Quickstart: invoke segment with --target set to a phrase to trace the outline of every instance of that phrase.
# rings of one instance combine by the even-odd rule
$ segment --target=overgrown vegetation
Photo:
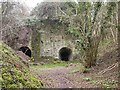
[[[42,87],[42,83],[35,74],[29,70],[28,65],[28,64],[18,57],[12,49],[17,49],[18,43],[22,41],[25,46],[28,41],[32,49],[32,57],[35,66],[32,66],[32,63],[30,68],[39,72],[39,70],[44,69],[46,69],[58,67],[65,67],[72,66],[73,61],[65,62],[55,59],[51,57],[44,56],[40,56],[41,54],[41,31],[44,32],[52,32],[50,33],[62,32],[61,35],[65,35],[70,37],[72,42],[74,43],[78,53],[79,58],[77,58],[77,64],[79,61],[79,63],[78,67],[73,66],[73,67],[70,73],[75,73],[80,72],[81,69],[83,73],[87,73],[91,71],[92,71],[92,66],[96,65],[96,61],[99,60],[99,57],[102,56],[106,58],[104,55],[105,53],[115,49],[114,51],[118,50],[117,49],[115,45],[115,48],[113,47],[115,43],[116,46],[117,41],[117,37],[118,31],[117,33],[118,25],[118,3],[116,2],[81,2],[77,3],[71,2],[60,3],[56,3],[50,2],[52,3],[44,2],[40,4],[39,4],[31,11],[31,15],[28,14],[26,6],[22,4],[17,2],[7,0],[6,2],[1,2],[0,5],[1,5],[0,10],[1,11],[0,16],[1,16],[0,21],[2,24],[1,31],[2,41],[4,42],[0,42],[0,50],[2,57],[1,59],[0,57],[0,64],[1,72],[0,83],[2,84],[2,88],[40,88]],[[105,82],[101,82],[90,77],[84,77],[83,80],[90,82],[94,84],[99,84],[104,88],[110,88],[114,87],[117,82],[116,81],[103,80]],[[27,39],[23,40],[22,39],[18,40],[19,37],[20,39],[19,32],[22,28],[24,30],[29,29],[29,33],[31,29],[31,33],[30,38],[27,42]],[[109,71],[112,69],[116,68],[118,64],[115,64],[119,61],[116,62],[108,68],[104,67],[105,70],[102,70],[101,73],[104,74],[107,70]],[[112,52],[108,54],[107,58],[108,58],[110,54],[114,55],[116,54]],[[101,59],[100,63],[105,63]],[[112,46],[112,48],[109,48],[109,44],[110,45]],[[113,61],[112,60],[106,64],[111,65],[108,63]],[[105,50],[107,47],[108,49],[109,50]],[[114,56],[111,56],[110,59],[112,58]],[[81,65],[81,61],[82,63],[84,65]],[[37,63],[40,62],[40,64]],[[61,37],[64,38],[66,37]]]
[[[71,36],[81,57],[80,60],[82,60],[83,63],[85,67],[89,67],[88,68],[96,64],[97,57],[99,44],[102,40],[107,39],[112,39],[114,42],[117,41],[117,26],[118,28],[117,21],[118,17],[117,14],[117,10],[118,6],[116,2],[109,3],[101,2],[81,2],[77,3],[73,2],[57,3],[53,2],[49,3],[47,2],[43,2],[39,4],[31,11],[31,17],[33,18],[29,18],[27,21],[27,24],[32,30],[31,46],[33,50],[33,56],[36,62],[40,57],[40,34],[41,26],[45,26],[46,28],[46,22],[53,26],[53,30],[50,32],[56,32],[54,31],[58,29],[59,25],[55,25],[57,21],[58,24],[66,24],[62,26],[65,28],[67,28],[63,30],[66,35]],[[26,24],[24,21],[23,17],[27,17],[27,13],[24,12],[25,9],[26,11],[26,7],[23,5],[16,3],[15,2],[15,6],[18,9],[22,11],[14,14],[16,15],[20,15],[20,19],[22,20],[18,20],[18,18],[12,18],[13,15],[11,17],[10,12],[12,15],[14,11],[15,12],[16,10],[14,7],[13,2],[5,2],[7,3],[2,3],[2,18],[4,19],[3,26],[4,24],[3,30],[6,32],[3,32],[3,36],[4,42],[5,42],[12,47],[15,47],[11,45],[14,43],[16,43],[16,41],[11,41],[15,38],[18,38],[17,28],[14,27],[15,31],[10,29],[12,28],[9,27],[15,26],[17,26],[12,24],[15,24],[17,20],[21,23],[21,26]],[[8,38],[9,37],[8,33],[11,35],[15,35],[15,36]],[[7,23],[7,16],[9,21]],[[20,6],[20,8],[19,8],[16,6]],[[25,15],[22,16],[21,13]],[[14,34],[10,34],[13,33],[14,31]],[[8,26],[7,27],[7,28],[4,27]],[[12,32],[7,32],[10,31]]]
[[[115,2],[110,3],[98,2],[79,2],[78,4],[73,2],[59,3],[50,3],[44,2],[40,4],[39,4],[33,9],[32,14],[33,15],[40,19],[45,19],[46,16],[46,19],[51,20],[56,18],[59,19],[59,22],[66,23],[67,28],[65,31],[66,35],[70,35],[74,40],[74,42],[78,51],[81,56],[82,64],[83,62],[84,66],[89,68],[90,67],[95,65],[96,63],[98,53],[98,49],[100,42],[101,42],[105,39],[107,40],[112,39],[115,43],[117,40],[117,18],[117,3]],[[52,8],[51,9],[51,10],[48,9]],[[41,10],[42,12],[42,13],[40,12]],[[53,16],[50,15],[52,14]],[[46,11],[45,9],[46,7]]]
[[[2,85],[2,88],[40,88],[42,87],[42,83],[39,79],[38,81],[38,77],[31,72],[30,73],[28,66],[27,68],[26,64],[24,64],[23,60],[20,59],[10,47],[6,45],[2,42],[0,42],[0,50],[2,57],[1,59],[0,57],[0,63],[2,71],[0,81]]]

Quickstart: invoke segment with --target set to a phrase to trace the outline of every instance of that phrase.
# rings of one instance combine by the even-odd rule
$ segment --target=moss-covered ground
[[[17,89],[22,88],[40,88],[42,87],[42,83],[41,80],[39,80],[37,76],[32,73],[29,69],[29,67],[23,62],[24,61],[20,59],[22,58],[19,58],[11,48],[2,42],[0,42],[0,48],[1,56],[0,61],[1,75],[0,80],[2,89],[3,88],[19,88]]]

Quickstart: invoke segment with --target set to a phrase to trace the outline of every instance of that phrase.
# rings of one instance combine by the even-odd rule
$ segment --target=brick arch
[[[69,61],[72,54],[72,50],[70,48],[66,47],[62,47],[59,51],[59,59],[63,61]]]

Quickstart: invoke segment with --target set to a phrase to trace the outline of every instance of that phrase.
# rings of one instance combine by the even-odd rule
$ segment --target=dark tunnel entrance
[[[26,53],[24,54],[30,57],[31,57],[31,49],[30,51],[29,47],[25,46],[21,47],[17,50],[24,52],[22,53]]]
[[[70,48],[64,47],[60,49],[59,52],[59,59],[61,59],[63,61],[69,61],[70,59],[71,53],[72,55],[72,50]]]

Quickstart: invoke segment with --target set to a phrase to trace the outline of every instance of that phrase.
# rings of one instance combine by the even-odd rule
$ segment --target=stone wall
[[[72,42],[71,39],[66,39],[64,35],[59,34],[55,34],[44,32],[45,33],[41,33],[41,56],[51,56],[55,58],[59,58],[59,50],[64,47],[67,47],[71,49],[72,50],[72,54],[75,54],[74,50],[75,52],[75,46]]]
[[[66,26],[63,26],[66,24],[61,24],[60,21],[57,25],[58,20],[57,22],[55,21],[51,21],[47,20],[49,21],[44,21],[44,26],[40,26],[39,28],[39,25],[35,26],[31,28],[32,27],[26,27],[20,30],[19,34],[18,43],[16,45],[18,49],[23,46],[27,46],[31,49],[32,53],[32,56],[35,57],[37,58],[35,59],[39,59],[41,55],[42,56],[51,56],[55,58],[59,58],[59,50],[64,47],[70,48],[72,51],[71,60],[76,53],[75,44],[73,43],[73,39],[67,35],[65,33]]]

